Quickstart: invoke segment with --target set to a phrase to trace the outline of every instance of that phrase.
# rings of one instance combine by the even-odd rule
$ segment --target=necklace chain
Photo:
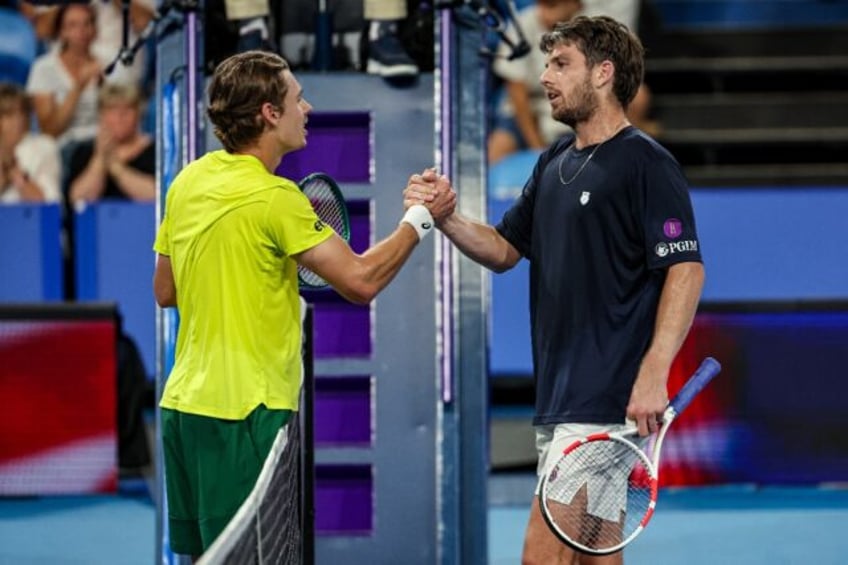
[[[616,129],[613,134],[597,144],[572,177],[566,181],[563,176],[563,164],[565,159],[569,152],[571,152],[574,147],[576,140],[572,142],[559,160],[558,169],[558,174],[560,182],[564,185],[567,186],[573,183],[579,176],[601,146],[614,137],[627,125],[626,121]]]
[[[572,149],[575,143],[571,144],[560,159],[558,166],[558,173],[560,182],[564,185],[567,186],[574,182],[578,176],[579,176],[597,151],[604,142],[602,142],[596,146],[582,164],[574,175],[570,179],[566,181],[563,177],[562,169],[565,158]]]

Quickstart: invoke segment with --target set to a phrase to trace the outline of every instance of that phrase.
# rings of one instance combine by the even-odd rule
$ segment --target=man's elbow
[[[355,304],[362,305],[370,304],[376,297],[380,290],[376,285],[365,283],[358,284],[349,286],[339,292],[347,299],[347,300]]]
[[[154,296],[157,303],[160,307],[164,308],[177,306],[176,288],[166,288],[155,286],[154,289]]]
[[[177,301],[175,296],[171,297],[161,297],[157,296],[156,299],[157,304],[162,308],[175,307],[177,306]]]
[[[501,274],[511,269],[514,265],[503,262],[497,263],[491,263],[486,266],[489,270],[496,274]]]
[[[508,248],[498,257],[483,265],[496,274],[501,274],[513,268],[521,258],[520,254],[518,252]]]

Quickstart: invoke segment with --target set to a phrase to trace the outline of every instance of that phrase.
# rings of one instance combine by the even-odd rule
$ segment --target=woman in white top
[[[102,72],[101,64],[90,49],[96,35],[94,9],[88,4],[65,4],[60,7],[56,21],[56,32],[57,44],[50,52],[36,59],[31,69],[26,90],[32,97],[33,105],[40,130],[56,138],[60,146],[65,146],[71,141],[90,139],[96,135],[97,125],[97,94]]]
[[[92,0],[90,3],[94,10],[97,30],[96,36],[91,45],[91,52],[97,57],[104,69],[115,60],[123,45],[123,0]],[[55,42],[54,31],[60,7],[57,0],[52,0],[49,5],[20,0],[19,9],[32,24],[41,43],[52,50]],[[130,65],[118,63],[106,78],[108,82],[117,82],[139,86],[144,86],[147,68],[146,49],[142,48],[135,55]],[[142,31],[155,16],[156,0],[132,0],[129,5],[129,27],[128,46],[134,45]]]
[[[0,204],[12,204],[22,202],[59,202],[61,198],[60,183],[60,173],[61,169],[59,153],[55,141],[48,136],[29,131],[31,110],[28,98],[19,86],[7,83],[0,83]]]

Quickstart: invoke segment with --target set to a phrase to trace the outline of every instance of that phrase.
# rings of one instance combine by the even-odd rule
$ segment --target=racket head
[[[554,465],[548,468],[542,478],[538,495],[541,512],[552,532],[563,542],[579,552],[596,555],[605,555],[617,552],[638,536],[652,517],[656,503],[658,491],[657,470],[643,450],[623,435],[600,433],[579,440],[567,447]]]
[[[309,200],[317,216],[322,223],[332,228],[346,242],[350,242],[350,220],[345,200],[340,188],[333,178],[324,173],[316,172],[306,176],[298,184],[299,188]],[[323,278],[305,267],[298,265],[298,276],[300,289],[320,289],[325,288],[329,285]]]

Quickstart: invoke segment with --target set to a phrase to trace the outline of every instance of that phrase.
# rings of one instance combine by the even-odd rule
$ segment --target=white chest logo
[[[581,194],[579,201],[581,205],[585,206],[589,201],[591,194],[587,191],[583,191]]]

